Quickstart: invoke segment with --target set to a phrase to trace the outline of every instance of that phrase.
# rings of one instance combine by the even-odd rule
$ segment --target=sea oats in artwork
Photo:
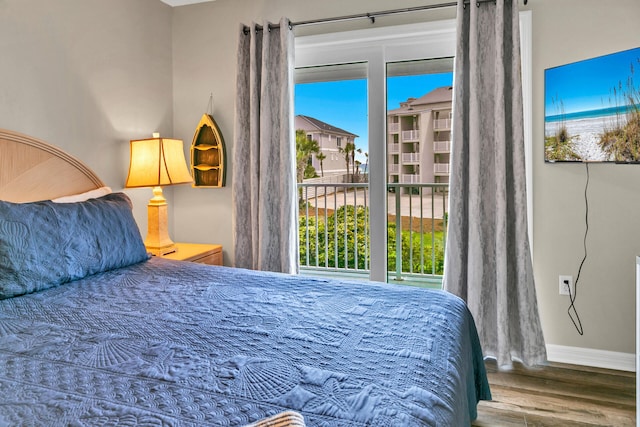
[[[545,70],[545,161],[611,162],[634,163],[640,162],[640,74],[640,47],[564,65]]]

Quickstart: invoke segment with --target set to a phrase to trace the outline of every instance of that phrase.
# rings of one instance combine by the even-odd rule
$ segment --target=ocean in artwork
[[[545,161],[601,161],[639,162],[640,157],[640,85],[638,81],[640,66],[640,47],[617,52],[545,69]]]

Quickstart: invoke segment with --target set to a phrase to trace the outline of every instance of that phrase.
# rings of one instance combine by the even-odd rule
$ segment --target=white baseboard
[[[602,350],[548,344],[546,345],[547,353],[547,357],[549,361],[610,369],[634,372],[636,371],[636,366],[635,362],[636,356],[634,353],[625,353]]]

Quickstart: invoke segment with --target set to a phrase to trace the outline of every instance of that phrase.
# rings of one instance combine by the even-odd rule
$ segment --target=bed
[[[0,130],[0,425],[105,426],[239,426],[248,425],[367,426],[466,426],[475,418],[477,401],[491,398],[475,324],[463,301],[442,291],[367,282],[350,282],[261,272],[160,259],[146,255],[125,194],[114,192],[95,199],[93,192],[104,188],[104,183],[81,162],[45,142],[13,132]],[[54,202],[49,200],[81,193],[90,194],[87,200]]]

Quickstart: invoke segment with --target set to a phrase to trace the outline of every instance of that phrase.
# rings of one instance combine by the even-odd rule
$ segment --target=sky
[[[295,88],[295,113],[312,117],[359,136],[355,141],[357,147],[368,153],[367,96],[367,84],[366,79],[297,84]],[[452,84],[452,72],[441,74],[429,74],[410,76],[391,77],[387,79],[387,110],[395,109],[410,97],[418,98],[438,87]],[[356,156],[361,162],[365,162],[364,154]]]
[[[613,88],[619,91],[619,87],[621,83],[623,92],[627,86],[628,78],[633,77],[633,86],[640,91],[640,47],[629,50],[610,54],[545,70],[545,116],[564,114],[593,110],[616,106],[615,100],[613,96]],[[560,111],[560,101],[565,111]],[[622,99],[618,99],[619,104]]]

